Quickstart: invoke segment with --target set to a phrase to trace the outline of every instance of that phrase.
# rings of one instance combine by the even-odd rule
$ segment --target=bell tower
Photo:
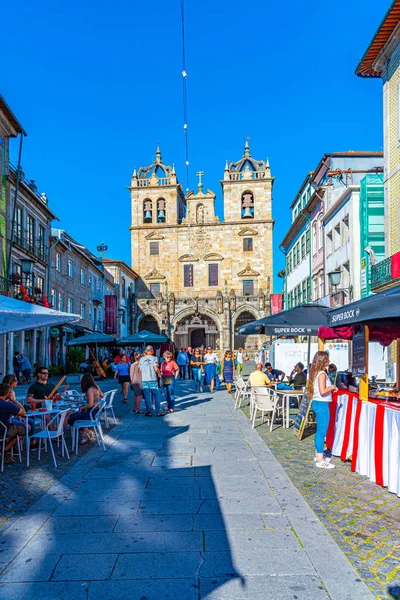
[[[215,214],[215,201],[216,195],[210,190],[203,191],[202,177],[204,176],[204,171],[198,171],[196,175],[199,177],[197,194],[193,191],[189,191],[186,197],[187,207],[187,217],[185,220],[186,223],[201,225],[218,221],[218,218]]]
[[[256,222],[272,219],[272,188],[274,179],[271,175],[269,161],[259,161],[252,158],[250,152],[248,140],[246,140],[243,157],[238,161],[230,163],[226,162],[224,177],[221,182],[223,194],[224,212],[224,222],[242,222],[244,226]]]
[[[180,224],[186,213],[186,204],[181,185],[177,179],[174,166],[165,165],[162,160],[161,151],[158,145],[155,161],[147,167],[141,167],[138,172],[134,169],[129,189],[131,193],[131,206],[132,216],[131,223],[132,227],[143,227],[156,228],[174,224]]]

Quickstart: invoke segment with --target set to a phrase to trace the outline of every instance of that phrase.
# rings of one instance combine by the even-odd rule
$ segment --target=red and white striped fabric
[[[394,403],[371,400],[367,402],[360,401],[357,394],[341,390],[334,396],[331,411],[331,419],[327,437],[327,444],[331,449],[333,455],[338,456],[344,461],[352,458],[352,470],[387,488],[390,492],[395,493],[400,497],[400,406]]]

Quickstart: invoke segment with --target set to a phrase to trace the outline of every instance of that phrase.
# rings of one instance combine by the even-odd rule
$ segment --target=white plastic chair
[[[44,430],[38,432],[30,436],[31,439],[35,438],[39,439],[38,460],[41,458],[41,450],[42,440],[49,443],[55,467],[57,468],[57,463],[53,447],[52,440],[57,439],[57,441],[61,440],[62,457],[64,454],[64,449],[69,461],[70,459],[64,435],[64,425],[67,414],[70,412],[68,408],[59,412],[48,422]],[[58,425],[55,430],[50,429],[51,424]],[[28,454],[31,448],[28,446],[26,450]]]
[[[103,399],[107,402],[106,403],[104,407],[104,421],[106,428],[110,427],[109,421],[107,413],[108,409],[110,411],[116,425],[116,417],[113,408],[113,404],[114,398],[118,390],[114,389],[106,392]]]
[[[251,398],[251,392],[247,387],[247,383],[242,379],[238,379],[236,383],[236,390],[237,390],[234,409],[235,408],[236,409],[241,407],[241,405],[242,401],[246,398]]]
[[[7,425],[0,421],[0,424],[4,429],[3,435],[1,439],[1,472],[5,471],[4,470],[4,467],[5,449],[7,439],[12,439],[7,437]],[[19,458],[19,462],[22,462],[21,449],[21,444],[19,436],[17,436],[17,445]],[[11,450],[11,454],[13,457],[13,447]]]
[[[271,413],[271,419],[268,418],[267,421],[270,425],[270,431],[272,431],[273,424],[276,412],[277,412],[278,399],[276,395],[270,388],[266,387],[257,387],[252,388],[253,406],[253,411],[252,428],[256,427],[255,426],[255,422],[258,410],[262,413],[262,425],[264,422],[264,413]]]
[[[78,420],[74,422],[71,428],[72,438],[72,450],[75,446],[75,453],[78,455],[79,451],[79,429],[84,428],[93,428],[97,439],[98,444],[100,447],[100,439],[103,446],[104,452],[106,449],[104,442],[103,434],[100,420],[106,404],[106,401],[103,397],[92,409],[90,412],[90,419],[86,420]]]
[[[77,401],[81,401],[83,398],[83,394],[75,390],[66,390],[64,393],[65,398],[70,400]]]

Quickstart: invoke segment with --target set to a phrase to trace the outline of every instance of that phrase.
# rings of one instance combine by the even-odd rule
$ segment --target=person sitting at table
[[[305,385],[307,381],[307,377],[304,371],[304,366],[302,362],[298,362],[291,373],[289,379],[289,384],[296,390],[302,390]]]
[[[268,376],[263,372],[263,366],[260,362],[255,365],[255,369],[250,375],[248,381],[251,387],[258,386],[270,386],[270,380]]]
[[[283,381],[285,377],[285,372],[282,371],[277,369],[273,368],[270,362],[266,362],[268,363],[265,363],[266,374],[268,375],[270,379],[275,379],[279,381]]]
[[[28,404],[34,400],[43,400],[50,395],[54,388],[54,386],[48,382],[49,372],[47,367],[42,366],[38,368],[37,381],[30,386],[27,393],[27,400]],[[42,407],[42,403],[37,403],[36,405],[37,409]]]
[[[10,394],[7,400],[11,402],[20,409],[24,409],[24,406],[17,401],[15,395],[15,391],[14,391],[18,384],[17,377],[13,374],[9,374],[4,377],[2,383],[10,385],[11,389]],[[10,424],[18,425],[22,425],[28,428],[30,435],[34,435],[36,431],[36,424],[34,419],[30,418],[25,418],[21,416],[16,416],[9,419]],[[31,439],[30,446],[32,450],[38,446],[36,439]]]
[[[21,423],[20,425],[9,423],[10,418],[17,417],[23,417],[26,413],[24,407],[20,408],[8,400],[12,389],[8,383],[0,383],[0,436],[3,437],[5,428],[7,431],[7,437],[8,441],[5,446],[5,461],[7,464],[11,464],[15,462],[11,455],[9,452],[13,446],[17,443],[17,437],[19,436],[23,437],[25,434],[25,426]]]
[[[103,393],[95,382],[93,376],[90,374],[83,374],[81,381],[81,390],[86,401],[85,405],[80,407],[79,411],[68,417],[68,424],[72,427],[75,421],[86,420],[91,420],[95,415],[91,413],[92,409],[104,395]],[[95,435],[93,431],[87,428],[81,430],[82,435],[81,444],[84,444],[95,439]]]
[[[328,367],[328,376],[332,385],[334,385],[339,389],[346,389],[347,387],[344,382],[342,378],[342,373],[338,372],[337,367],[334,363],[330,363]]]

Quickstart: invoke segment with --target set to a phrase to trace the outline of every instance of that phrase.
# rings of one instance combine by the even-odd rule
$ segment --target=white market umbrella
[[[66,313],[47,308],[36,304],[18,300],[4,296],[0,296],[0,334],[4,334],[15,331],[37,329],[43,327],[51,327],[71,322],[75,322],[81,319],[81,315]]]

